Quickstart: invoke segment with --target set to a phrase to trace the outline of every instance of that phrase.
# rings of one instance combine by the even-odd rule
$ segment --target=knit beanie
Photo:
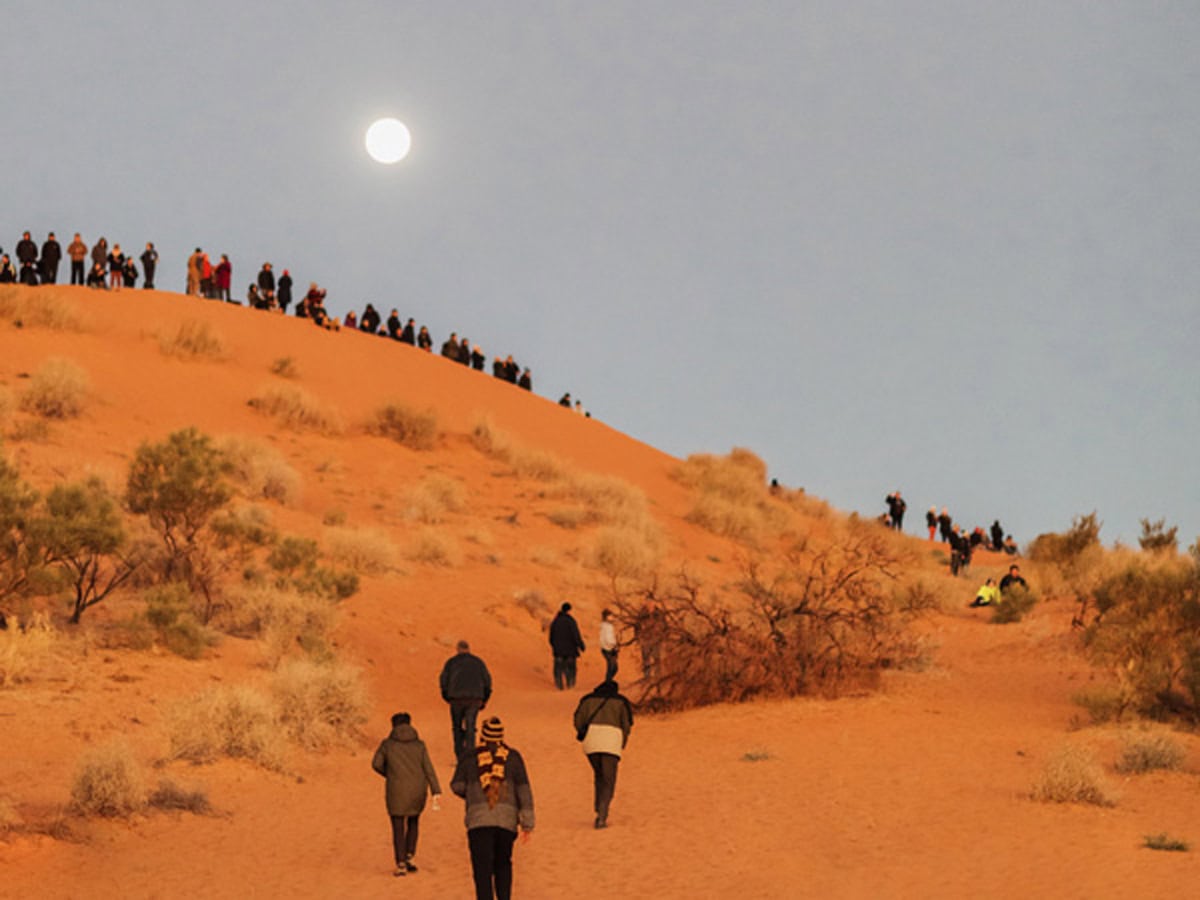
[[[483,723],[480,734],[481,740],[485,742],[498,743],[502,742],[504,738],[504,729],[501,720],[497,717],[492,716]]]

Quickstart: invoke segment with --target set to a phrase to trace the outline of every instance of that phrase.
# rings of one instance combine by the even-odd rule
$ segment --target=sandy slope
[[[1120,803],[1112,809],[1036,804],[1026,794],[1048,752],[1067,740],[1086,742],[1110,763],[1119,745],[1113,730],[1068,730],[1077,711],[1068,698],[1092,676],[1072,650],[1067,606],[1050,602],[1021,624],[997,628],[972,610],[936,616],[925,625],[937,649],[927,672],[889,673],[879,694],[840,699],[762,702],[638,720],[622,769],[610,830],[591,829],[590,772],[570,734],[575,697],[552,689],[542,611],[529,612],[514,601],[514,592],[536,587],[551,606],[570,597],[590,641],[604,596],[600,578],[576,562],[581,536],[549,524],[538,484],[504,477],[461,436],[474,412],[484,410],[513,435],[591,470],[615,473],[644,488],[678,558],[700,560],[717,577],[731,574],[732,547],[685,524],[686,493],[668,477],[672,459],[609,429],[450,363],[359,334],[324,334],[305,323],[165,294],[102,295],[62,288],[56,293],[86,309],[92,324],[82,334],[0,325],[0,381],[13,392],[47,355],[67,356],[85,367],[93,381],[93,403],[81,421],[53,427],[46,441],[7,447],[25,474],[42,485],[91,470],[118,479],[137,444],[188,424],[209,432],[257,435],[275,444],[305,477],[303,500],[277,516],[290,529],[318,536],[323,513],[336,508],[352,523],[387,528],[400,544],[413,528],[398,512],[404,484],[432,470],[465,483],[472,508],[444,526],[460,538],[465,562],[451,570],[405,563],[403,571],[370,580],[346,605],[340,633],[341,654],[363,666],[375,696],[374,712],[361,745],[321,755],[294,753],[287,774],[272,774],[242,762],[165,767],[172,778],[205,786],[221,816],[153,815],[126,823],[76,822],[74,842],[24,835],[0,841],[0,897],[467,896],[471,893],[460,806],[454,798],[422,819],[421,872],[399,883],[392,877],[381,784],[368,761],[392,710],[409,709],[446,782],[451,772],[447,716],[436,690],[437,671],[457,637],[467,636],[492,669],[498,687],[492,706],[529,762],[540,822],[533,839],[517,851],[517,894],[526,897],[1191,897],[1200,881],[1200,856],[1142,850],[1142,835],[1163,832],[1200,842],[1200,741],[1184,735],[1190,754],[1186,771],[1119,780]],[[261,680],[260,649],[252,642],[227,638],[210,658],[193,664],[166,655],[92,649],[47,680],[0,692],[0,793],[16,800],[27,819],[44,819],[65,801],[74,761],[84,747],[122,732],[148,764],[165,750],[159,719],[165,703],[213,683]],[[276,430],[244,404],[284,354],[299,361],[302,386],[340,409],[352,431],[339,439]],[[435,407],[448,435],[441,450],[421,455],[353,430],[380,398],[396,395]],[[162,357],[154,337],[186,319],[209,321],[231,345],[225,362],[186,362]],[[580,686],[590,687],[602,673],[598,654],[587,654]],[[119,600],[88,613],[97,624],[124,611]]]

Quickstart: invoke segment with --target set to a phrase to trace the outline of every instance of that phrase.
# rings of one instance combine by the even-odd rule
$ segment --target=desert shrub
[[[1097,724],[1120,720],[1131,701],[1118,686],[1102,685],[1078,691],[1071,700],[1088,712],[1091,722]]]
[[[747,504],[716,494],[701,494],[686,517],[688,521],[716,534],[747,542],[754,542],[763,531],[765,524],[761,509],[757,503]]]
[[[1149,849],[1164,851],[1185,852],[1190,851],[1190,845],[1187,841],[1169,836],[1166,832],[1157,834],[1144,836],[1144,846]]]
[[[464,487],[460,481],[440,475],[432,475],[423,479],[406,493],[404,501],[404,513],[407,518],[429,524],[436,524],[443,521],[447,513],[456,513],[461,511],[466,504]]]
[[[298,431],[309,430],[329,434],[340,434],[343,429],[341,419],[336,411],[295,385],[267,385],[247,402],[255,410],[274,419],[284,426]]]
[[[33,375],[21,399],[22,409],[47,419],[66,419],[78,417],[83,411],[89,390],[89,380],[85,371],[71,360],[54,357],[46,360]]]
[[[226,343],[219,333],[206,322],[195,320],[186,320],[180,324],[174,332],[159,335],[159,348],[164,355],[187,359],[207,359],[217,361],[223,360],[229,356]]]
[[[612,524],[641,525],[648,517],[647,501],[643,492],[625,480],[616,477],[592,473],[574,474],[568,473],[561,494],[584,505],[585,521]]]
[[[514,592],[513,597],[517,606],[524,610],[535,619],[542,622],[548,621],[551,610],[550,604],[538,589],[523,589]]]
[[[147,623],[153,630],[159,643],[171,652],[186,659],[199,659],[207,649],[216,643],[216,635],[199,621],[194,612],[192,598],[185,585],[178,583],[155,586],[144,593],[145,610],[144,615]]]
[[[1110,670],[1131,710],[1150,717],[1177,715],[1193,721],[1200,720],[1200,568],[1187,559],[1159,557],[1132,560],[1128,565],[1104,578],[1094,591],[1094,612],[1084,628],[1085,647],[1091,661]]]
[[[127,538],[123,520],[115,499],[101,480],[93,477],[85,482],[55,485],[46,497],[45,510],[28,524],[29,535],[43,554],[45,563],[58,571],[73,593],[71,623],[78,623],[84,610],[101,602],[132,576],[140,563],[136,555],[126,552]]]
[[[6,459],[0,455],[0,601],[22,594],[28,589],[31,577],[35,576],[42,562],[42,554],[29,534],[30,524],[34,517],[39,498],[35,489],[22,478],[18,469]]]
[[[359,584],[358,574],[352,571],[340,571],[319,565],[320,555],[316,541],[296,536],[284,536],[275,543],[267,557],[267,563],[277,575],[275,586],[281,588],[289,587],[304,593],[310,593],[333,599],[345,599],[357,592]]]
[[[366,721],[367,699],[358,671],[350,666],[334,662],[321,663],[310,660],[295,659],[284,663],[275,674],[272,683],[272,690],[283,729],[293,741],[308,749],[321,749],[356,735],[360,726]]]
[[[512,443],[512,438],[504,431],[496,427],[493,421],[489,417],[482,415],[476,415],[471,422],[469,436],[471,442],[479,451],[492,458],[504,460]]]
[[[908,627],[909,619],[898,611],[892,600],[895,562],[886,544],[864,532],[826,546],[796,545],[779,560],[748,562],[732,596],[720,591],[708,590],[685,573],[666,583],[653,579],[614,599],[620,621],[629,629],[626,642],[638,647],[643,662],[642,700],[652,707],[679,709],[722,702],[738,702],[761,696],[794,696],[874,683],[879,669],[901,665],[922,651]]]
[[[371,420],[368,424],[368,432],[388,438],[413,450],[430,450],[436,445],[438,434],[437,414],[431,408],[419,413],[402,403],[394,401],[387,403],[376,409]]]
[[[1135,731],[1125,734],[1121,754],[1115,766],[1116,771],[1127,774],[1139,774],[1156,770],[1175,770],[1181,767],[1186,755],[1184,747],[1169,734],[1162,731]]]
[[[554,482],[568,477],[570,469],[563,460],[552,452],[540,449],[523,447],[514,444],[510,446],[505,460],[518,478],[528,478],[545,482]]]
[[[452,536],[432,528],[425,527],[417,530],[410,538],[406,547],[406,557],[411,560],[427,564],[454,567],[461,563],[461,550]]]
[[[290,465],[279,451],[267,444],[246,437],[229,436],[219,439],[216,445],[227,461],[229,474],[238,491],[244,496],[255,499],[261,498],[275,501],[285,505],[292,505],[300,499],[302,479],[298,472]]]
[[[652,572],[662,559],[662,539],[655,530],[644,528],[631,528],[619,526],[605,526],[597,531],[586,560],[587,564],[605,574],[611,579],[644,577]]]
[[[897,584],[894,594],[894,602],[898,610],[908,614],[919,614],[930,611],[947,611],[964,604],[960,586],[955,580],[949,580],[944,577],[932,577],[926,574],[918,573],[913,576]]]
[[[1037,602],[1036,595],[1026,587],[1017,584],[1011,586],[1001,594],[999,602],[993,607],[991,621],[995,624],[1007,624],[1021,621],[1025,615],[1033,609]]]
[[[0,630],[0,687],[5,687],[29,681],[53,657],[57,636],[50,622],[43,616],[34,616],[22,629],[14,618],[9,618],[7,630]]]
[[[364,529],[341,526],[326,528],[324,542],[331,560],[361,574],[382,574],[395,567],[396,548],[386,534],[376,529]]]
[[[1102,771],[1093,754],[1086,747],[1067,743],[1051,754],[1032,789],[1032,798],[1040,802],[1079,803],[1106,806],[1115,806],[1115,798],[1105,781]]]
[[[77,304],[61,296],[43,291],[24,291],[12,286],[0,286],[0,317],[22,327],[27,326],[39,327],[59,331],[85,331],[87,326],[85,319]]]
[[[746,762],[761,762],[773,759],[772,754],[764,748],[757,748],[746,752],[741,756],[741,761]]]
[[[575,529],[589,522],[591,516],[586,508],[571,506],[573,507],[561,507],[546,514],[549,521],[560,527],[568,529]]]
[[[1098,520],[1097,513],[1094,511],[1088,514],[1076,516],[1068,530],[1062,533],[1044,533],[1036,537],[1026,549],[1026,555],[1034,561],[1051,563],[1061,566],[1069,566],[1089,550],[1100,547],[1099,535],[1102,525]]]
[[[1141,533],[1138,539],[1140,547],[1144,550],[1150,552],[1176,552],[1178,547],[1177,535],[1179,527],[1173,526],[1168,529],[1165,524],[1165,519],[1161,518],[1153,522],[1146,518],[1140,519]]]
[[[716,534],[753,544],[769,530],[777,530],[787,519],[786,506],[773,502],[765,485],[766,468],[762,460],[747,450],[736,447],[727,457],[721,457],[708,454],[693,454],[671,473],[674,478],[697,492],[697,497],[687,519],[697,525]]]
[[[10,440],[15,443],[25,442],[34,443],[45,442],[50,436],[50,427],[47,421],[41,418],[31,416],[27,416],[15,420],[7,435]]]
[[[260,585],[243,587],[233,592],[224,622],[226,628],[233,633],[260,637],[266,645],[267,663],[273,667],[294,651],[319,659],[326,659],[332,654],[331,634],[336,618],[336,608],[329,598],[291,589],[281,589]]]
[[[23,819],[14,802],[8,796],[0,796],[0,836],[20,830],[24,824]]]
[[[141,772],[128,745],[121,741],[116,741],[95,748],[85,753],[78,762],[71,786],[71,801],[75,810],[86,816],[125,817],[142,810],[146,803],[146,794]]]
[[[270,769],[279,769],[282,765],[285,738],[272,703],[262,692],[247,686],[224,686],[210,689],[174,704],[167,712],[167,726],[170,745],[169,757],[200,763],[211,762],[223,756],[248,759]]]
[[[274,544],[278,537],[271,514],[268,510],[254,504],[242,504],[223,509],[212,517],[210,527],[220,548],[232,552],[243,566],[247,564],[256,549]]]
[[[201,815],[212,814],[212,807],[206,792],[201,789],[189,790],[164,777],[147,797],[147,805],[152,808],[165,811],[181,811]]]
[[[284,356],[274,360],[269,368],[271,373],[283,378],[294,379],[299,377],[299,368],[295,359],[290,356]]]
[[[13,394],[11,390],[5,386],[0,385],[0,425],[5,424],[16,409],[16,402]]]

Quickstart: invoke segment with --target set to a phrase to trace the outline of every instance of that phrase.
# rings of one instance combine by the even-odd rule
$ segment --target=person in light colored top
[[[599,646],[606,663],[605,681],[611,681],[615,676],[618,670],[618,657],[619,647],[616,630],[612,620],[612,611],[606,608],[602,612],[602,619],[599,631]]]

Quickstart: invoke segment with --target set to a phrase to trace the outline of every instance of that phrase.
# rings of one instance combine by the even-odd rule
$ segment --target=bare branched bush
[[[397,556],[396,548],[388,536],[381,530],[336,526],[325,529],[324,542],[329,558],[336,563],[340,564],[359,574],[382,574],[394,568]]]
[[[1101,806],[1114,806],[1116,800],[1093,753],[1085,747],[1067,743],[1051,754],[1046,763],[1042,772],[1034,784],[1031,793],[1032,799],[1043,802],[1091,804]]]
[[[1143,517],[1140,521],[1141,527],[1141,533],[1138,539],[1141,549],[1151,552],[1176,552],[1178,548],[1178,526],[1167,527],[1163,518],[1153,521]]]
[[[168,734],[170,744],[169,757],[200,763],[211,762],[223,756],[248,759],[270,769],[282,768],[285,741],[275,708],[268,697],[259,691],[245,686],[216,687],[174,704],[167,712]]]
[[[447,514],[461,512],[466,503],[465,490],[461,481],[440,475],[429,475],[406,492],[404,499],[404,513],[407,518],[428,524],[437,524],[445,520]]]
[[[161,352],[165,355],[185,359],[205,359],[215,361],[221,361],[229,357],[229,352],[225,340],[209,323],[198,320],[185,320],[173,331],[160,334],[158,340]]]
[[[82,756],[76,768],[71,788],[72,805],[76,811],[86,816],[125,817],[142,810],[146,804],[146,793],[141,771],[126,742],[118,740],[92,749]]]
[[[1158,770],[1176,770],[1181,767],[1186,755],[1184,747],[1168,732],[1157,729],[1130,731],[1124,735],[1122,751],[1115,765],[1116,771],[1127,774],[1138,774]]]
[[[27,388],[21,398],[21,409],[47,419],[66,419],[78,417],[84,409],[90,388],[87,373],[75,363],[66,359],[53,357],[46,360],[34,373]]]
[[[437,414],[434,410],[416,411],[401,402],[393,401],[385,404],[376,409],[366,428],[370,433],[385,437],[411,449],[424,451],[433,449],[436,445],[439,434]]]
[[[358,670],[337,662],[318,663],[311,660],[296,659],[284,663],[275,674],[272,683],[272,693],[278,710],[281,724],[291,740],[308,749],[321,749],[356,736],[361,725],[366,722],[367,698]]]
[[[247,498],[273,500],[284,505],[294,505],[300,498],[302,490],[302,480],[300,475],[274,447],[252,438],[231,435],[220,438],[216,443],[216,447],[227,459],[232,483],[237,491]]]
[[[286,384],[264,386],[247,402],[252,408],[291,429],[299,431],[309,430],[332,435],[340,434],[344,429],[341,417],[334,409],[297,386]]]

